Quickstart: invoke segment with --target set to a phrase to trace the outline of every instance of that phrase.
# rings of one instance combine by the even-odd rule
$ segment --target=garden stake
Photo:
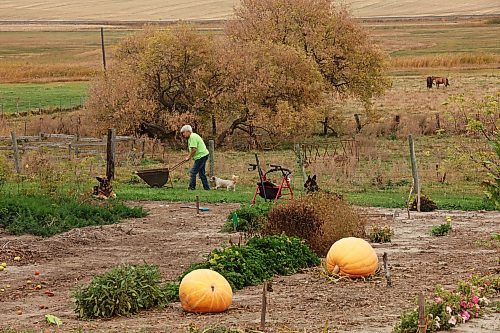
[[[387,287],[392,287],[392,282],[389,268],[388,263],[388,257],[387,252],[384,252],[383,255],[383,262],[385,275],[387,283]]]
[[[196,196],[196,209],[198,216],[200,213],[200,207],[199,196]]]
[[[261,316],[260,329],[263,330],[265,329],[266,312],[267,308],[267,292],[268,286],[267,288],[268,283],[266,282],[264,282],[263,286],[262,301]]]
[[[419,315],[418,324],[418,328],[417,333],[426,333],[427,331],[427,321],[425,311],[425,299],[423,293],[421,292],[418,297],[418,307]]]

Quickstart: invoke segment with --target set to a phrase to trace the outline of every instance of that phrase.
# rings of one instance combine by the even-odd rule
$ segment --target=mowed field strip
[[[229,18],[232,14],[234,6],[238,6],[239,0],[109,0],[105,1],[99,0],[74,1],[56,0],[34,1],[30,0],[1,0],[0,5],[0,21],[31,21],[39,20],[100,21],[104,20],[113,21],[148,21],[186,19],[220,19]],[[398,0],[347,0],[341,1],[351,5],[354,15],[358,17],[407,17],[430,16],[481,15],[500,15],[500,4],[498,0],[444,0],[437,2],[433,0]]]

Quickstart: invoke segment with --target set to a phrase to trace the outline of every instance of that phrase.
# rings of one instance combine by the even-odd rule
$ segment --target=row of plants
[[[0,198],[0,226],[10,233],[17,235],[24,234],[30,234],[47,237],[76,228],[117,223],[124,218],[136,218],[143,217],[147,215],[146,211],[141,207],[130,207],[118,202],[103,202],[97,203],[90,201],[83,201],[79,198],[70,196],[58,197],[39,195],[2,195]]]
[[[164,305],[170,302],[179,301],[179,286],[184,277],[195,270],[207,269],[220,273],[229,283],[232,289],[237,290],[249,285],[257,285],[277,275],[289,275],[305,268],[319,265],[320,261],[316,254],[300,239],[283,235],[254,237],[245,244],[240,246],[236,245],[228,246],[213,250],[203,262],[193,264],[175,281],[162,284],[160,280],[160,274],[157,266],[145,264],[141,265],[122,265],[100,276],[96,276],[88,285],[80,288],[73,294],[76,306],[75,310],[81,318],[106,318],[119,315],[127,315],[135,313],[141,310]]]
[[[459,282],[457,288],[451,291],[447,290],[440,286],[435,289],[432,299],[426,302],[425,307],[425,311],[427,315],[427,332],[432,332],[448,330],[472,319],[482,317],[487,306],[493,306],[497,312],[499,309],[499,302],[490,302],[489,295],[497,295],[500,291],[500,275],[498,275],[482,276],[476,275],[467,280]],[[400,321],[394,326],[394,333],[418,333],[419,318],[418,307],[402,314]]]

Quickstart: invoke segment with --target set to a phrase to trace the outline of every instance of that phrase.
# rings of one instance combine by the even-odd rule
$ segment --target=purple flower
[[[478,296],[474,296],[472,297],[472,301],[474,304],[478,304],[479,300],[479,297]]]
[[[470,314],[466,311],[462,311],[462,313],[460,314],[464,321],[465,322],[470,319]]]

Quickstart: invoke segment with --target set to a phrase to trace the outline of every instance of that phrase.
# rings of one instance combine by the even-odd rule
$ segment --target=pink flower
[[[479,301],[479,297],[477,296],[473,296],[472,298],[472,302],[475,304],[477,304]]]
[[[462,308],[467,308],[467,303],[464,301],[462,301],[459,303]]]
[[[457,321],[456,317],[454,316],[453,316],[449,319],[448,323],[454,326],[456,325]]]
[[[443,301],[441,297],[436,297],[435,299],[435,303],[439,304],[440,303]]]
[[[462,313],[460,314],[464,321],[465,322],[470,319],[470,314],[466,311],[462,311]]]

